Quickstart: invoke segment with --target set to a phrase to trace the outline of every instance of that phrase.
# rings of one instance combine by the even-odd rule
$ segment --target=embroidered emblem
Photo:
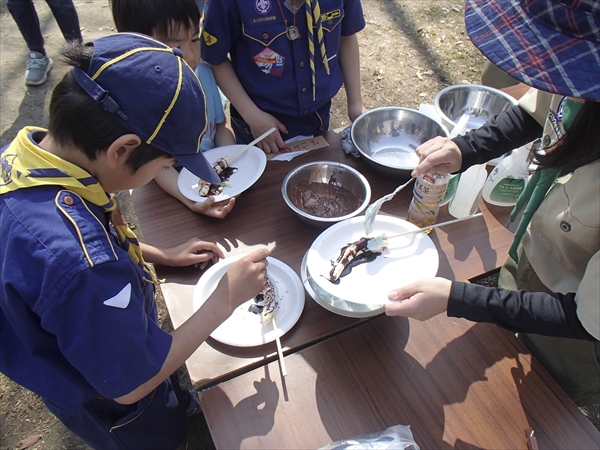
[[[282,77],[285,58],[272,50],[268,48],[266,48],[258,54],[253,57],[255,62],[261,71],[268,75],[277,76]]]
[[[12,171],[13,167],[12,163],[13,163],[17,156],[16,154],[9,154],[3,153],[0,160],[1,170],[0,181],[0,185],[5,186],[12,182]]]
[[[208,46],[215,45],[213,44],[217,43],[217,38],[206,31],[203,31],[203,36],[205,44]]]
[[[272,5],[271,0],[256,0],[254,6],[255,12],[261,15],[265,15],[267,14],[271,11]]]
[[[277,16],[273,15],[270,16],[254,18],[251,19],[252,24],[258,24],[262,23],[275,21],[277,20]]]
[[[129,282],[119,293],[103,302],[104,305],[118,308],[124,309],[130,304],[132,287]]]
[[[321,14],[321,21],[324,22],[338,18],[342,15],[340,9],[324,13]]]

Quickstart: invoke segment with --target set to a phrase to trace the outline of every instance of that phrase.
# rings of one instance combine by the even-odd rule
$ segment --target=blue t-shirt
[[[157,374],[165,361],[171,345],[171,336],[159,327],[152,280],[122,249],[103,209],[85,201],[79,195],[57,186],[40,186],[16,190],[0,195],[0,371],[16,382],[63,408],[75,407],[100,396],[111,399],[127,394]],[[16,142],[0,151],[8,156],[3,162],[3,183],[10,183],[10,153],[16,153]]]
[[[305,117],[312,114],[328,103],[336,94],[344,82],[338,56],[341,37],[353,35],[365,27],[365,22],[360,0],[319,0],[326,49],[330,70],[328,75],[320,55],[319,45],[315,43],[316,100],[313,101],[312,79],[306,17],[306,1],[294,15],[283,1],[269,0],[220,0],[208,2],[206,6],[201,53],[203,60],[212,65],[218,65],[224,62],[229,55],[236,74],[249,97],[263,111],[295,117]],[[300,30],[300,38],[289,41],[285,30],[295,25]]]
[[[203,136],[201,142],[201,149],[203,152],[211,149],[215,147],[215,137],[217,125],[225,120],[224,108],[226,103],[226,99],[221,92],[218,87],[211,68],[207,63],[201,61],[196,69],[196,73],[203,87],[206,98],[207,124],[207,131]]]

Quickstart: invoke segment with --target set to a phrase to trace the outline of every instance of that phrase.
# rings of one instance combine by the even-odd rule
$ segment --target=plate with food
[[[303,310],[305,301],[304,287],[300,278],[291,268],[284,263],[268,256],[267,280],[264,290],[255,297],[249,299],[236,308],[230,317],[212,332],[211,337],[224,344],[241,347],[249,347],[261,345],[275,341],[276,335],[271,318],[276,318],[277,327],[281,336],[290,330],[297,322]],[[193,296],[193,305],[194,311],[198,310],[215,290],[220,280],[230,267],[244,255],[238,255],[229,258],[225,258],[209,268],[200,278],[195,288]]]
[[[265,153],[259,147],[252,147],[232,160],[228,160],[244,149],[245,145],[230,145],[217,148],[204,152],[204,156],[213,167],[221,179],[220,185],[211,184],[199,178],[183,167],[178,177],[178,188],[185,197],[196,202],[203,202],[211,196],[217,201],[225,200],[240,194],[253,185],[260,177],[264,171],[267,161]]]
[[[382,305],[390,302],[387,296],[389,291],[409,284],[419,279],[435,276],[439,265],[439,254],[433,242],[425,233],[419,231],[395,237],[388,240],[384,237],[391,237],[407,232],[419,230],[416,226],[404,220],[391,216],[377,215],[374,221],[372,234],[367,237],[364,229],[365,216],[360,216],[340,222],[328,228],[317,237],[308,251],[306,264],[313,281],[323,290],[333,296],[349,302],[368,305]]]

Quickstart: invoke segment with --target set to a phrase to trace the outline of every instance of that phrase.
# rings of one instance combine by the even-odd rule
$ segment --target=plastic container
[[[431,225],[436,221],[440,205],[446,191],[449,180],[451,176],[449,174],[428,173],[420,175],[416,178],[413,190],[413,198],[409,207],[406,220],[414,224],[419,227],[425,227]]]
[[[501,160],[488,176],[483,188],[482,194],[484,201],[490,204],[498,206],[514,206],[519,196],[524,189],[530,174],[529,167],[530,161],[531,147],[538,144],[534,143],[525,145],[514,150],[509,154],[505,156]]]
[[[453,216],[457,218],[462,218],[474,214],[478,207],[482,193],[482,189],[488,176],[486,168],[486,164],[474,165],[461,174],[456,190],[455,194],[448,206],[448,212]]]
[[[449,203],[455,194],[458,183],[461,174],[453,174],[450,178],[446,192],[440,206],[443,206]],[[463,135],[466,133],[467,129],[468,122],[471,117],[467,114],[463,114],[459,120],[456,125],[451,131],[449,137],[453,138],[459,135]]]

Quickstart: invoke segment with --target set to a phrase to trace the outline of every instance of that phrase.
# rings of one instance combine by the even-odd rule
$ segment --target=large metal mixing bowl
[[[436,111],[441,118],[444,125],[451,131],[465,112],[471,116],[467,124],[467,130],[475,129],[486,123],[489,119],[505,110],[511,106],[517,104],[517,100],[505,93],[497,89],[487,86],[463,84],[465,85],[455,85],[449,86],[439,91],[434,100],[434,107]]]
[[[287,206],[304,222],[313,227],[323,229],[333,224],[360,214],[365,210],[371,200],[371,188],[366,178],[359,172],[353,168],[341,163],[330,161],[316,161],[301,165],[289,172],[284,179],[282,185],[282,195]],[[356,199],[358,204],[355,210],[345,215],[336,217],[320,217],[312,215],[303,210],[299,200],[293,196],[294,186],[301,181],[306,181],[310,183],[328,184],[333,183],[352,193]]]
[[[383,107],[371,110],[363,114],[353,122],[351,129],[351,138],[366,164],[382,175],[396,179],[400,182],[408,180],[412,171],[419,161],[415,151],[419,145],[437,136],[448,136],[447,131],[442,124],[428,116],[415,110],[401,107]]]

